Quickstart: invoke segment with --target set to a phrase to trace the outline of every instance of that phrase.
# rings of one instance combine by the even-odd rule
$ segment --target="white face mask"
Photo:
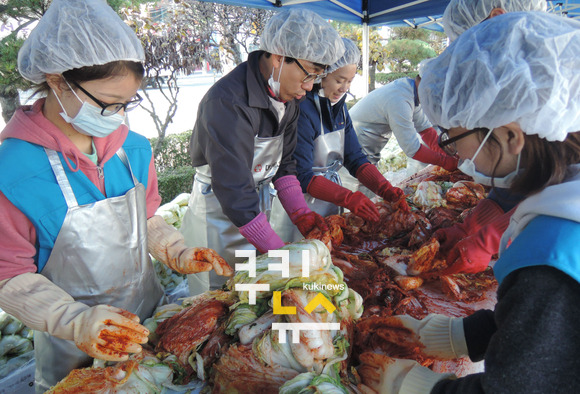
[[[279,98],[280,92],[280,78],[282,69],[285,61],[285,57],[282,57],[280,70],[279,71],[278,77],[278,81],[274,81],[274,76],[273,78],[274,71],[274,67],[273,67],[271,75],[269,79],[268,80],[268,84],[272,90],[273,94],[278,98]]]
[[[101,109],[94,106],[85,101],[83,102],[69,85],[67,81],[65,81],[75,96],[82,104],[81,108],[75,117],[73,119],[68,115],[57,94],[53,91],[63,111],[60,114],[65,121],[73,126],[79,133],[94,137],[105,137],[109,135],[118,128],[125,121],[125,116],[117,113],[110,116],[101,116]]]
[[[520,154],[518,154],[516,169],[502,178],[492,177],[488,176],[477,171],[474,160],[493,131],[492,128],[485,137],[472,158],[473,159],[468,159],[462,160],[458,167],[459,170],[473,178],[475,182],[492,187],[492,178],[493,180],[493,186],[500,188],[509,188],[518,174],[520,163]]]

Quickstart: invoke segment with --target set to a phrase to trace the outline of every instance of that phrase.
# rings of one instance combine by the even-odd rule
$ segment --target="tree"
[[[386,65],[386,57],[387,53],[385,45],[383,45],[383,40],[376,27],[369,27],[369,91],[375,90],[376,71],[383,71]],[[341,36],[352,40],[357,43],[358,46],[362,54],[362,35],[363,33],[362,26],[343,22],[332,22],[332,24]]]
[[[146,77],[153,87],[158,89],[167,105],[167,109],[162,115],[145,85],[143,91],[147,104],[142,106],[150,115],[157,130],[158,137],[153,148],[155,158],[163,148],[167,129],[176,112],[179,89],[176,78],[181,74],[190,74],[207,61],[213,69],[220,70],[222,65],[217,49],[221,47],[235,66],[243,61],[240,47],[249,52],[249,44],[256,43],[264,23],[264,15],[272,14],[267,11],[188,0],[179,2],[159,1],[153,10],[150,6],[145,16],[140,8],[132,7],[122,10],[121,15],[136,32],[143,44],[146,56],[145,63]]]
[[[24,41],[23,37],[28,35],[27,29],[36,21],[40,19],[48,7],[50,0],[8,0],[4,4],[0,4],[0,21],[2,24],[2,35],[6,34],[0,41],[0,104],[2,108],[2,115],[5,122],[9,120],[15,111],[20,105],[19,90],[25,90],[31,87],[31,83],[23,79],[17,71],[17,60],[18,52]]]
[[[426,42],[415,39],[399,39],[389,41],[386,48],[388,63],[392,72],[407,72],[416,70],[418,63],[424,59],[437,56],[437,54]]]
[[[19,91],[27,90],[32,86],[30,82],[21,77],[17,69],[17,60],[18,52],[29,32],[29,28],[44,15],[52,0],[6,0],[0,6],[0,21],[2,25],[2,30],[0,36],[6,34],[0,41],[0,104],[4,121],[8,122],[14,112],[20,105]],[[124,6],[139,3],[139,0],[109,0],[109,4],[116,10]]]
[[[246,55],[258,44],[259,37],[266,23],[275,12],[262,9],[228,5],[192,0],[188,0],[192,7],[190,8],[191,12],[187,17],[197,20],[201,25],[203,31],[211,33],[204,35],[210,39],[207,44],[212,47],[219,48],[225,55],[225,61],[237,65],[242,62],[242,48]]]

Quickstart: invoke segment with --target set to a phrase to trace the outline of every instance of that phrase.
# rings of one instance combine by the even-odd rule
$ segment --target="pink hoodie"
[[[10,138],[15,138],[37,144],[66,154],[67,161],[70,168],[79,168],[105,195],[104,180],[99,179],[98,167],[72,143],[55,125],[45,118],[42,112],[44,99],[39,99],[31,106],[25,106],[17,110],[0,135],[0,141]],[[36,235],[35,229],[25,215],[20,211],[0,192],[0,280],[7,279],[26,272],[36,272],[36,267],[34,263]],[[124,125],[105,138],[93,138],[98,157],[98,162],[102,165],[113,156],[122,145],[128,134],[128,127]],[[152,157],[149,168],[148,184],[146,190],[147,218],[152,217],[159,206],[161,201],[158,191],[157,177]]]

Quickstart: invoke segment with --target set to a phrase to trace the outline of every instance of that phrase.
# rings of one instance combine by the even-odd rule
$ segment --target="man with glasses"
[[[323,218],[309,210],[296,177],[296,165],[292,157],[297,138],[296,128],[299,111],[298,102],[319,78],[324,77],[327,66],[340,58],[345,50],[342,40],[330,24],[314,13],[306,10],[293,8],[280,11],[269,20],[261,36],[260,51],[251,52],[247,60],[217,82],[201,101],[190,144],[192,163],[196,170],[192,193],[181,229],[189,245],[210,245],[234,267],[236,250],[255,249],[262,253],[279,248],[285,244],[271,228],[268,217],[271,205],[270,182],[274,184],[280,201],[292,220],[304,235],[316,227],[327,231]],[[207,275],[190,275],[188,279],[192,296],[211,288],[220,288],[224,281],[213,275],[209,281]]]
[[[447,254],[447,262],[449,266],[445,273],[451,274],[461,272],[473,273],[482,271],[486,269],[494,254],[498,252],[500,239],[508,224],[515,207],[523,197],[509,192],[507,188],[502,188],[499,181],[492,184],[483,179],[479,179],[475,173],[475,180],[486,185],[494,186],[487,198],[481,201],[461,223],[451,227],[438,230],[434,235],[439,239],[442,251]],[[510,12],[525,11],[546,11],[546,0],[451,0],[444,13],[443,18],[444,29],[450,40],[454,41],[460,35],[470,28],[497,16]],[[486,136],[488,129],[477,128],[450,139],[445,131],[440,136],[439,145],[451,154],[455,151],[455,141],[474,133],[480,132],[482,136]],[[473,176],[468,167],[459,165],[459,169]]]

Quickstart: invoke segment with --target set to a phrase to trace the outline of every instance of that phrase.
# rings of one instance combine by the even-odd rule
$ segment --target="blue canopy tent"
[[[210,2],[249,7],[275,10],[281,7],[298,7],[310,9],[324,18],[363,25],[363,80],[368,80],[369,41],[369,26],[385,25],[390,26],[408,26],[416,28],[425,28],[440,31],[444,31],[441,23],[442,15],[450,0],[199,0]],[[580,20],[580,0],[547,1],[548,11]]]

